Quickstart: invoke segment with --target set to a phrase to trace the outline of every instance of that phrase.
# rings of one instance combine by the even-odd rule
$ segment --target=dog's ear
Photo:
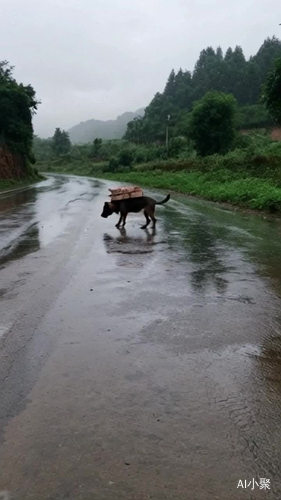
[[[118,206],[119,205],[114,204],[116,203],[110,202],[108,204],[109,209],[113,212],[111,213],[116,213],[118,214],[120,210]]]
[[[104,204],[104,208],[107,208],[113,211],[115,211],[116,207],[115,206],[112,202],[105,202]]]

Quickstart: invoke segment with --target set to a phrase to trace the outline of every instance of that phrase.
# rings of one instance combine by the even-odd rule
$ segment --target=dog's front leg
[[[118,222],[115,226],[115,227],[119,228],[120,225],[123,217],[123,214],[121,214]]]

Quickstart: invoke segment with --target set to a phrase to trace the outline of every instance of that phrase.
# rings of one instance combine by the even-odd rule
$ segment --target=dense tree
[[[275,67],[273,71],[269,75],[264,86],[263,91],[263,100],[267,108],[271,115],[278,124],[281,124],[281,57],[275,61]]]
[[[99,156],[102,146],[102,139],[100,138],[95,138],[93,142],[91,153],[91,157],[92,155],[95,159],[96,158]]]
[[[43,139],[37,136],[34,136],[33,141],[33,150],[36,160],[40,161],[49,160],[51,159],[53,155],[52,146],[52,140],[51,138],[45,139]]]
[[[275,37],[271,38],[267,38],[263,43],[258,51],[256,55],[251,58],[250,57],[250,61],[254,62],[259,66],[260,79],[261,79],[260,83],[263,83],[265,77],[269,72],[273,70],[274,65],[274,61],[281,56],[281,41]]]
[[[174,69],[173,69],[170,74],[167,81],[164,91],[164,95],[172,97],[174,97],[175,93],[176,81],[175,83],[176,77],[175,73]]]
[[[56,128],[54,135],[52,139],[52,147],[54,154],[58,156],[69,152],[71,147],[71,143],[67,132],[63,130],[62,132],[60,128]]]
[[[259,103],[259,104],[247,106],[243,106],[239,107],[236,117],[236,125],[238,129],[250,129],[271,126],[273,125],[273,121],[269,113],[266,108],[263,104]]]
[[[236,101],[232,95],[214,91],[208,93],[199,101],[195,103],[191,114],[189,134],[193,140],[198,153],[203,156],[218,153],[224,153],[229,149],[233,141],[235,132],[234,120]]]
[[[163,142],[165,139],[165,134],[167,121],[167,117],[171,115],[174,108],[171,98],[165,95],[166,94],[157,93],[152,100],[149,106],[145,110],[144,118],[134,120],[133,125],[129,124],[127,131],[131,133],[126,133],[125,138],[132,140],[134,134],[136,138],[135,142]]]
[[[34,89],[29,85],[18,84],[12,76],[12,69],[6,60],[0,63],[0,143],[8,146],[10,150],[21,153],[26,158],[32,159],[32,153],[31,153],[33,134],[32,119],[32,115],[37,108],[38,101],[36,101]]]
[[[170,115],[169,128],[169,133],[171,137],[184,133],[188,124],[188,113],[191,109],[193,102],[200,99],[209,91],[219,91],[233,94],[240,106],[257,105],[260,99],[261,87],[265,80],[268,72],[273,66],[274,60],[277,56],[281,57],[281,42],[275,37],[264,42],[255,56],[246,61],[241,47],[228,48],[224,56],[220,46],[215,50],[211,47],[202,50],[194,69],[193,73],[181,69],[176,73],[173,69],[169,76],[163,92],[157,92],[150,104],[146,107],[144,117],[128,123],[125,138],[138,143],[165,142],[165,133],[167,122],[167,116]],[[257,126],[258,115],[255,108],[253,112]],[[264,123],[264,114],[261,109],[261,123]]]
[[[128,123],[126,132],[124,138],[127,140],[137,143],[145,142],[144,131],[144,120],[140,117],[135,117],[133,120]]]
[[[181,68],[175,76],[175,86],[174,99],[172,103],[173,107],[172,113],[174,113],[174,109],[179,111],[182,110],[187,110],[191,109],[192,103],[194,99],[194,94],[192,82],[192,74],[188,71],[183,72]]]
[[[11,83],[11,82],[15,83],[15,81],[12,76],[12,72],[13,68],[10,66],[9,65],[8,61],[0,61],[0,84],[4,84]]]
[[[216,53],[212,47],[208,47],[208,48],[201,51],[199,58],[195,65],[192,79],[192,83],[194,88],[194,98],[197,99],[201,98],[208,90],[220,90],[222,85],[221,78],[224,73],[223,68],[223,61],[220,56],[220,53]]]

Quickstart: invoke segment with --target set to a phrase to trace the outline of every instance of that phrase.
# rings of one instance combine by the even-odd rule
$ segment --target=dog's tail
[[[170,194],[169,194],[165,197],[166,198],[159,202],[156,202],[156,204],[163,204],[167,202],[170,198]]]

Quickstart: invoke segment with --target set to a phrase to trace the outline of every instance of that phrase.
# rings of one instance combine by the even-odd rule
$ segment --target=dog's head
[[[106,218],[111,215],[116,211],[115,208],[111,202],[105,202],[104,204],[103,211],[101,215],[102,217]]]

